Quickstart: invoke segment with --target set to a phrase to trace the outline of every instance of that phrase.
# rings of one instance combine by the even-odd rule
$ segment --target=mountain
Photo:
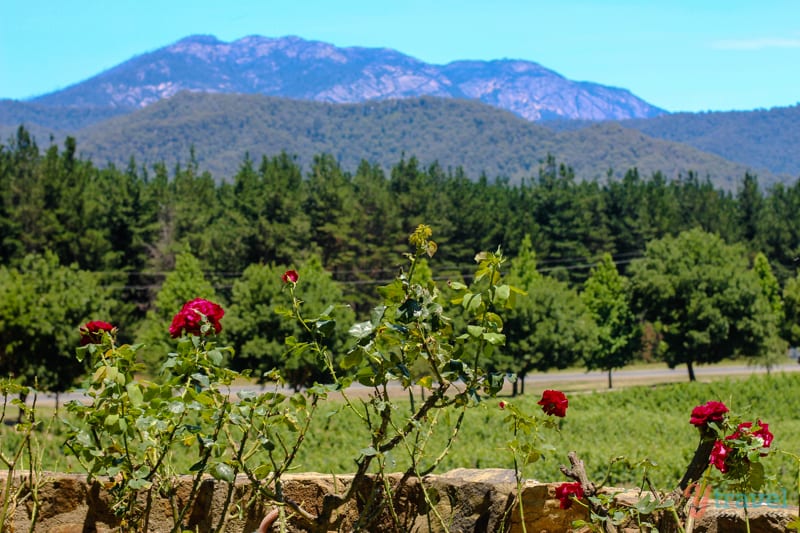
[[[684,112],[644,119],[633,119],[614,122],[630,129],[634,129],[653,137],[686,144],[729,160],[753,167],[766,169],[776,174],[791,176],[795,179],[800,175],[800,104],[794,106],[742,111],[688,113]],[[593,121],[571,120],[558,120],[541,123],[556,132],[573,131],[588,127],[595,127],[598,123]]]
[[[617,177],[636,166],[644,176],[660,170],[670,179],[695,171],[702,179],[708,175],[721,188],[732,190],[750,168],[681,144],[657,139],[610,122],[575,131],[555,132],[512,114],[475,101],[431,97],[378,101],[359,104],[327,104],[253,95],[232,95],[184,92],[127,115],[115,117],[77,132],[79,152],[97,163],[127,164],[132,155],[141,166],[164,160],[170,170],[175,164],[187,161],[193,148],[200,168],[223,180],[234,175],[247,154],[258,161],[262,155],[272,156],[284,151],[295,156],[307,171],[317,154],[331,153],[346,170],[354,171],[362,159],[388,169],[405,157],[415,156],[424,167],[437,162],[443,169],[462,167],[468,177],[504,177],[513,181],[536,176],[540,162],[550,154],[574,168],[579,179],[605,178],[610,169]],[[758,173],[766,181],[777,179],[768,173]]]
[[[569,80],[533,62],[515,60],[457,61],[441,66],[427,64],[393,50],[361,47],[344,48],[296,37],[271,38],[251,36],[227,44],[211,36],[192,36],[160,49],[145,53],[71,87],[27,101],[0,100],[0,142],[11,137],[21,123],[41,142],[49,139],[60,144],[68,133],[83,140],[81,146],[98,161],[121,162],[133,154],[140,162],[177,161],[186,157],[192,144],[215,176],[231,176],[246,151],[256,157],[285,150],[307,162],[317,153],[329,152],[349,166],[362,158],[385,165],[394,163],[403,153],[448,166],[463,166],[472,175],[506,176],[516,179],[530,174],[549,151],[573,167],[584,177],[602,176],[609,167],[618,173],[635,166],[645,173],[659,169],[673,178],[692,170],[730,185],[748,170],[758,172],[761,184],[796,179],[800,172],[800,106],[748,112],[666,114],[625,90]],[[239,141],[203,155],[199,149],[220,144],[214,137]],[[258,124],[241,108],[254,102],[264,123]],[[181,91],[231,96],[223,99],[192,99]],[[378,127],[360,115],[382,114],[387,123]],[[455,112],[438,100],[420,98],[421,94],[451,100]],[[283,98],[268,104],[249,98],[263,95]],[[513,113],[516,117],[488,113],[488,105]],[[414,132],[407,129],[408,119],[419,126]],[[340,112],[322,104],[341,104]],[[373,138],[356,130],[364,126]],[[539,130],[530,121],[553,130]],[[199,131],[185,131],[189,122]],[[301,103],[323,105],[302,108]],[[154,132],[169,136],[155,139]],[[153,114],[143,112],[156,105]]]
[[[390,49],[352,47],[340,48],[330,44],[293,37],[274,38],[250,36],[227,44],[211,36],[192,36],[160,49],[140,55],[98,75],[59,91],[35,98],[33,102],[52,107],[141,108],[184,91],[219,93],[257,94],[332,103],[349,103],[426,96],[474,99],[512,112],[529,120],[560,118],[600,120],[657,116],[665,112],[636,97],[626,90],[587,82],[574,82],[535,63],[521,60],[456,61],[443,66],[428,64]]]
[[[650,136],[688,144],[704,151],[716,154],[727,159],[756,167],[766,168],[777,174],[787,174],[795,178],[800,177],[800,104],[789,107],[779,107],[766,110],[695,113],[682,113],[645,120],[624,121],[624,126],[636,129]]]

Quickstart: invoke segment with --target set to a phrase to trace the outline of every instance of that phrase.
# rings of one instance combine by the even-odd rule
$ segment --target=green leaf
[[[388,301],[393,302],[401,302],[405,297],[405,291],[402,283],[398,278],[390,284],[377,289],[379,294]]]
[[[211,472],[212,476],[216,479],[225,481],[229,483],[233,483],[235,479],[235,472],[233,468],[229,465],[225,463],[217,463],[214,467]]]
[[[92,379],[93,382],[98,383],[102,382],[105,378],[110,367],[103,365],[98,367],[93,374]]]
[[[111,414],[107,415],[104,421],[104,425],[107,427],[113,427],[117,425],[119,421],[119,415],[115,414]]]
[[[341,367],[346,370],[354,367],[358,365],[362,362],[364,355],[363,351],[359,346],[347,353],[341,363]]]
[[[481,308],[482,304],[482,297],[480,293],[467,293],[464,297],[462,305],[466,310],[474,314],[478,312]]]
[[[636,511],[640,514],[644,515],[648,515],[652,513],[656,509],[658,505],[658,501],[653,498],[649,495],[645,495],[643,498],[636,502],[635,507]]]
[[[492,333],[486,332],[488,333],[484,333],[482,337],[489,343],[492,345],[503,345],[505,342],[506,336],[502,334],[498,333]]]
[[[151,482],[145,479],[135,478],[130,480],[127,484],[129,488],[136,491],[141,490],[148,489],[152,484]]]
[[[505,374],[494,372],[487,375],[486,380],[486,386],[489,393],[493,395],[498,393],[502,389],[504,382],[504,375]]]
[[[142,405],[144,401],[142,392],[139,384],[135,382],[131,382],[126,385],[126,389],[129,399],[131,403],[134,407],[138,407]]]
[[[368,457],[370,456],[374,456],[378,454],[377,450],[374,447],[370,446],[362,449],[358,452],[361,454]]]
[[[210,381],[208,376],[200,373],[195,373],[190,376],[202,387],[207,389],[210,385]]]
[[[334,320],[317,320],[314,324],[315,329],[318,333],[324,337],[330,337],[335,331],[335,325],[336,325]]]
[[[417,384],[422,387],[428,389],[432,388],[433,384],[433,376],[429,375],[427,375],[422,377],[417,380]]]
[[[254,391],[248,390],[242,390],[237,392],[237,396],[242,400],[251,400],[256,398],[258,394]]]
[[[484,333],[485,329],[484,327],[473,325],[468,325],[467,328],[468,333],[474,338],[480,338],[481,334]]]
[[[497,305],[504,305],[506,301],[510,298],[511,291],[509,285],[500,285],[495,288],[494,299],[494,303]]]
[[[295,410],[305,409],[307,407],[307,403],[306,396],[300,393],[296,393],[289,398],[290,403]]]
[[[409,298],[398,308],[398,317],[402,322],[407,323],[414,321],[421,314],[422,306],[416,299]]]
[[[374,330],[373,324],[369,320],[364,322],[356,323],[347,332],[352,336],[358,339],[361,339],[371,334]]]
[[[168,409],[170,413],[175,414],[182,414],[185,410],[185,406],[183,402],[178,401],[174,401],[169,403]]]
[[[208,351],[208,355],[210,362],[216,366],[220,366],[223,360],[223,356],[221,351],[216,349]]]
[[[272,470],[271,466],[268,464],[263,464],[258,466],[253,470],[253,474],[255,478],[260,480],[264,479],[271,474]]]

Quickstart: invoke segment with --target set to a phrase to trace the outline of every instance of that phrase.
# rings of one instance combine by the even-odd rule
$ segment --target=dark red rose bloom
[[[573,482],[569,483],[563,483],[558,487],[556,489],[556,496],[560,501],[560,509],[569,509],[573,502],[572,495],[575,499],[579,499],[583,498],[584,494],[583,490],[579,482]]]
[[[739,424],[736,431],[731,435],[725,438],[733,440],[740,438],[744,434],[748,434],[752,437],[760,439],[762,443],[760,447],[769,448],[775,436],[769,431],[769,425],[758,420],[756,424],[758,428],[756,431],[752,431],[753,426],[752,422],[744,422]]]
[[[729,410],[722,402],[714,401],[710,401],[705,404],[697,406],[693,409],[691,414],[690,423],[698,427],[698,428],[706,426],[710,422],[721,422],[724,416]]]
[[[553,390],[544,390],[542,398],[537,404],[542,406],[542,410],[548,415],[552,415],[560,417],[564,417],[568,406],[568,399],[561,391]]]
[[[508,404],[504,401],[500,401],[498,404],[498,405],[501,410],[504,409],[507,405]]]
[[[207,319],[217,334],[222,330],[220,320],[224,314],[224,310],[217,304],[201,298],[198,298],[185,303],[179,312],[175,315],[169,328],[170,335],[174,338],[179,337],[183,332],[198,336],[202,335],[202,327],[204,318]]]
[[[757,422],[758,430],[751,434],[762,439],[764,448],[769,448],[775,436],[769,431],[768,423],[763,423],[760,419]]]
[[[90,321],[79,328],[81,337],[80,341],[80,345],[83,346],[90,344],[98,344],[102,342],[103,334],[105,332],[113,333],[115,327],[109,323],[102,321]]]
[[[717,440],[714,445],[710,454],[709,463],[714,466],[723,473],[727,472],[728,468],[726,461],[731,451],[731,447],[727,446],[723,441]],[[730,436],[726,438],[733,437]]]
[[[296,270],[288,270],[282,275],[282,279],[284,283],[297,283],[299,276]]]

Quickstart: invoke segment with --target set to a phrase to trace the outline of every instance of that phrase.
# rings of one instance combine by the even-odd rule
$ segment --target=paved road
[[[643,379],[652,379],[656,381],[667,378],[682,378],[688,381],[688,372],[685,364],[673,369],[663,368],[641,369],[626,369],[614,371],[612,375],[614,381],[618,380]],[[551,382],[592,381],[607,381],[607,373],[602,371],[586,372],[539,373],[526,376],[526,384],[531,383]],[[765,373],[765,368],[745,365],[725,366],[716,365],[712,366],[694,366],[696,378],[715,376],[738,376]],[[771,369],[772,373],[800,371],[800,364],[792,363],[777,366]]]
[[[526,376],[525,384],[535,389],[546,387],[556,387],[560,384],[579,382],[589,388],[605,389],[607,381],[607,373],[602,371],[582,372],[567,372],[537,373]],[[685,365],[672,369],[660,367],[652,368],[625,369],[613,372],[613,382],[616,387],[632,383],[651,382],[655,383],[664,382],[689,381]],[[695,376],[700,380],[710,377],[731,376],[740,376],[766,373],[765,368],[743,365],[726,366],[722,364],[712,366],[695,366]],[[71,392],[58,395],[61,406],[68,401],[85,399],[82,393]],[[54,394],[42,393],[37,400],[39,406],[54,406],[56,398]],[[791,363],[774,367],[771,372],[800,372],[800,364]],[[258,385],[247,386],[238,385],[231,388],[234,393],[243,390],[264,390]],[[368,394],[369,389],[356,384],[351,389],[352,395]],[[398,393],[403,393],[398,386]],[[29,404],[32,398],[28,398]]]

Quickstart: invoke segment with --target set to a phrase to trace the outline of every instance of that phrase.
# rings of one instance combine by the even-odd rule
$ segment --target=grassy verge
[[[800,450],[800,420],[796,415],[800,407],[800,373],[775,373],[700,383],[674,383],[645,386],[629,386],[621,390],[599,393],[581,392],[580,385],[559,384],[558,388],[569,391],[570,406],[559,433],[546,435],[558,451],[526,469],[527,476],[544,481],[558,481],[564,479],[559,470],[569,450],[576,450],[586,463],[590,477],[598,481],[609,473],[609,485],[632,486],[641,482],[641,469],[626,466],[645,459],[657,464],[650,472],[654,485],[670,489],[681,476],[697,444],[698,432],[688,421],[692,407],[710,400],[720,400],[746,419],[761,418],[775,435],[773,448],[797,454]],[[345,409],[342,402],[330,400],[321,407],[295,464],[297,470],[339,474],[352,472],[358,450],[368,445],[368,438],[356,417]],[[439,471],[455,468],[511,468],[511,455],[504,449],[511,433],[504,423],[505,412],[499,409],[497,401],[488,401],[478,407],[468,410],[464,429]],[[42,408],[38,418],[44,422],[37,436],[37,447],[46,470],[79,471],[78,464],[60,448],[64,438],[60,424],[52,409]],[[798,464],[788,456],[776,453],[765,464],[770,480],[766,490],[786,489],[790,495],[797,496]],[[529,387],[526,396],[508,399],[526,412],[539,412],[540,389]],[[0,447],[5,450],[14,446],[16,433],[8,421],[0,430]],[[391,470],[404,470],[409,459],[399,452],[386,460]],[[443,432],[433,435],[432,450],[447,437]],[[609,468],[611,461],[618,457],[626,458]],[[176,450],[177,465],[180,470],[180,450]],[[401,408],[398,419],[405,415]]]
[[[526,472],[531,477],[544,481],[564,480],[558,466],[566,462],[566,452],[575,449],[585,461],[590,477],[598,481],[605,476],[613,459],[621,456],[626,459],[610,467],[609,484],[631,486],[641,482],[641,469],[625,466],[647,459],[657,464],[649,473],[656,486],[667,488],[676,485],[689,462],[698,442],[698,431],[688,423],[692,407],[710,400],[720,400],[747,419],[762,418],[775,435],[774,448],[794,453],[800,452],[800,421],[796,417],[800,404],[800,374],[787,373],[716,380],[704,383],[681,383],[652,386],[632,386],[622,390],[599,393],[570,392],[570,407],[559,432],[549,440],[559,452],[532,465]],[[512,468],[511,455],[504,449],[511,433],[504,423],[505,413],[498,408],[495,400],[468,411],[464,428],[454,448],[442,465],[442,471],[458,467],[475,468]],[[335,416],[328,417],[321,412],[311,433],[318,436],[305,442],[298,463],[299,470],[340,473],[353,470],[353,451],[367,444],[367,436],[362,434],[357,419],[344,410]],[[792,494],[797,492],[798,465],[788,456],[776,454],[766,462],[767,472],[775,478],[768,486],[769,491],[784,486]],[[509,399],[526,412],[539,412],[538,400],[542,391],[529,388],[527,395]],[[407,457],[389,457],[400,471],[408,465]],[[440,442],[446,435],[436,435]]]

